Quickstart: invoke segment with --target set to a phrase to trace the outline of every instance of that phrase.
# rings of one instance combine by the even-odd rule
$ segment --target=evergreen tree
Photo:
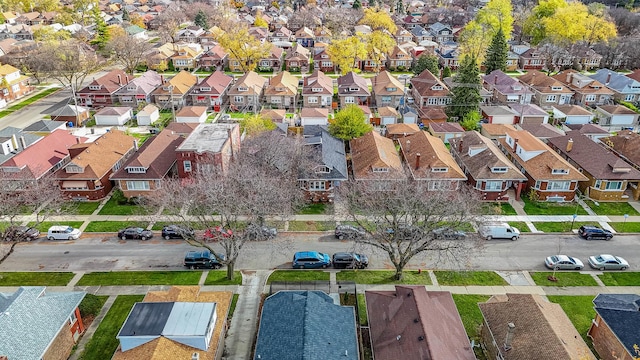
[[[506,67],[508,49],[505,37],[501,27],[493,38],[491,44],[487,50],[485,59],[484,63],[486,74],[488,74],[495,70],[505,71]]]
[[[205,13],[201,10],[199,10],[195,17],[194,21],[195,25],[196,25],[203,29],[208,29],[207,17]]]
[[[359,0],[355,0],[353,3],[352,8],[355,9],[360,9],[362,8],[361,1]]]
[[[453,79],[453,86],[451,90],[451,102],[447,107],[446,113],[450,117],[457,117],[460,122],[469,112],[477,110],[481,101],[480,91],[481,85],[477,60],[474,56],[468,55],[463,59],[459,69]]]
[[[403,14],[405,10],[404,9],[404,5],[403,0],[397,0],[396,5],[395,13],[396,12],[398,14]]]
[[[377,4],[376,0],[369,0],[368,3],[369,3],[369,7],[372,8],[376,7],[377,5]]]
[[[122,16],[122,20],[126,22],[128,22],[130,19],[129,13],[126,8],[123,8]]]
[[[90,44],[97,46],[98,50],[103,50],[106,45],[109,41],[110,37],[108,26],[101,14],[99,7],[95,6],[92,10],[92,15],[95,25],[95,35]]]
[[[438,65],[438,58],[432,55],[422,54],[413,66],[412,70],[415,75],[419,75],[421,73],[427,68],[434,76],[439,77],[439,73],[440,73]]]
[[[451,70],[448,66],[444,68],[443,67],[442,76],[444,78],[446,78],[451,76]]]

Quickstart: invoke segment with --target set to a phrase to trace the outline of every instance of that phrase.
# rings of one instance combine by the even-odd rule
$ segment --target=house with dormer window
[[[142,102],[151,103],[152,99],[151,94],[156,88],[162,84],[162,76],[153,70],[148,70],[139,77],[134,78],[134,79],[114,93],[118,102],[124,105],[135,106]]]
[[[195,69],[197,65],[197,60],[204,52],[202,48],[199,44],[191,44],[187,45],[178,47],[174,55],[170,57],[171,62],[176,70],[184,70]]]
[[[495,70],[490,73],[482,76],[482,86],[492,93],[492,101],[496,103],[505,105],[509,103],[515,103],[526,104],[530,103],[533,96],[533,92],[528,87],[512,77],[499,70]]]
[[[421,26],[418,25],[411,29],[412,39],[415,43],[419,44],[424,41],[433,41],[433,35],[432,33]]]
[[[394,108],[398,107],[403,96],[405,95],[404,90],[404,84],[388,72],[387,71],[383,71],[371,79],[373,95],[372,95],[375,103],[378,108],[390,106]]]
[[[286,70],[291,71],[299,71],[304,73],[308,71],[309,69],[310,51],[299,44],[296,44],[287,54],[285,57],[285,64]]]
[[[640,102],[640,82],[634,79],[609,69],[600,69],[594,74],[589,76],[590,78],[598,81],[614,92],[614,100],[629,102],[635,103]]]
[[[331,58],[327,52],[324,49],[317,53],[313,56],[314,68],[326,73],[335,72],[337,69],[336,65],[332,62]]]
[[[198,80],[197,76],[190,73],[184,70],[182,70],[168,81],[166,80],[152,92],[151,96],[152,96],[154,102],[163,108],[172,106],[176,108],[183,107],[186,103],[187,95],[192,88],[197,84]]]
[[[295,32],[295,39],[296,43],[301,45],[302,46],[307,48],[311,48],[314,46],[315,40],[315,36],[314,32],[305,26]]]
[[[432,35],[435,42],[442,44],[446,42],[450,42],[454,40],[454,33],[452,28],[448,25],[443,24],[439,22],[432,24],[428,28]]]
[[[286,27],[284,26],[283,26],[272,32],[269,38],[269,41],[273,43],[280,42],[289,42],[292,40],[293,32]]]
[[[412,33],[406,29],[402,27],[398,27],[396,32],[394,36],[395,39],[397,44],[401,44],[406,43],[412,41],[413,37]]]
[[[274,45],[271,48],[271,50],[268,56],[259,60],[258,63],[258,69],[261,71],[272,71],[281,69],[282,65],[284,50]],[[229,66],[232,71],[243,72],[242,68],[240,65],[240,60],[234,59],[230,59]]]
[[[338,94],[340,106],[342,108],[348,105],[354,104],[357,105],[368,105],[370,100],[369,99],[371,95],[368,85],[365,79],[353,72],[350,72],[337,79],[338,87]]]
[[[94,80],[87,86],[76,92],[76,95],[79,101],[78,105],[90,107],[101,107],[113,105],[116,101],[116,97],[115,93],[130,82],[133,78],[126,74],[123,70],[117,69],[111,71],[99,78]]]
[[[528,179],[524,190],[532,189],[540,201],[564,202],[573,201],[579,182],[589,179],[541,140],[524,130],[507,130],[504,138],[498,139],[500,148],[507,157]]]
[[[559,105],[570,104],[574,93],[568,86],[557,79],[537,70],[532,70],[518,77],[519,81],[533,92],[532,102],[544,109],[548,109],[554,105]]]
[[[301,175],[298,181],[308,201],[315,202],[332,202],[334,197],[334,192],[341,182],[348,180],[348,172],[345,145],[343,141],[330,135],[328,131],[325,127],[318,126],[308,133],[305,127],[305,145],[313,153],[317,155],[318,163],[309,171]]]
[[[287,71],[282,71],[275,76],[269,79],[265,88],[264,94],[265,98],[265,103],[270,105],[271,107],[280,109],[281,108],[290,109],[295,108],[297,103],[298,87],[298,78]]]
[[[220,111],[221,106],[226,103],[228,98],[227,93],[228,90],[231,86],[233,81],[232,77],[219,70],[218,70],[213,73],[204,79],[190,90],[188,94],[191,98],[191,103],[195,106],[204,106],[215,111]]]
[[[196,43],[200,41],[200,37],[205,34],[205,30],[200,27],[196,25],[192,25],[185,28],[178,30],[175,36],[178,41],[183,42],[192,43]]]
[[[350,147],[353,179],[357,181],[365,181],[380,190],[391,188],[394,181],[406,179],[403,164],[392,139],[384,137],[377,131],[372,131],[362,136],[354,139],[350,141]]]
[[[315,38],[315,43],[323,43],[327,44],[331,42],[332,37],[332,33],[330,29],[325,26],[322,26],[317,28],[314,32]]]
[[[449,90],[443,82],[428,70],[424,70],[421,74],[412,78],[410,81],[412,85],[412,95],[416,104],[421,108],[432,107],[443,107],[451,102],[451,98],[449,94]]]
[[[206,51],[197,59],[197,63],[199,67],[207,71],[214,70],[218,70],[223,71],[228,64],[229,54],[219,45],[215,45]]]
[[[519,67],[524,70],[541,70],[545,67],[546,63],[545,59],[542,53],[536,49],[531,48],[520,54],[519,59]]]
[[[409,69],[412,65],[413,59],[411,55],[407,51],[400,47],[396,45],[388,56],[387,59],[387,68],[394,70],[403,71]]]
[[[4,64],[0,66],[0,81],[2,85],[0,88],[0,101],[4,100],[8,103],[17,99],[21,98],[30,93],[36,88],[30,85],[29,84],[29,77],[21,74],[20,70],[8,64]]]
[[[569,89],[574,92],[573,100],[576,105],[586,106],[611,104],[613,102],[614,92],[610,89],[600,82],[576,71],[572,69],[568,69],[560,72],[552,77],[560,82]]]
[[[319,70],[315,70],[312,74],[304,78],[302,92],[303,104],[303,108],[315,108],[322,107],[320,108],[331,107],[333,95],[333,80],[328,76]]]
[[[259,108],[264,89],[268,81],[268,79],[259,75],[252,71],[246,73],[234,83],[228,91],[228,95],[230,100],[230,106],[233,111],[238,111],[243,110],[247,111]]]

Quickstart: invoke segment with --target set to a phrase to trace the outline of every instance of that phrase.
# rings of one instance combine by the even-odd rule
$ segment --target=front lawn
[[[333,213],[333,208],[332,204],[318,203],[312,203],[306,205],[299,210],[297,214],[306,215],[316,215],[329,214]]]
[[[358,284],[404,284],[427,285],[431,285],[432,283],[427,271],[423,271],[418,275],[418,271],[410,270],[406,270],[402,273],[404,277],[402,281],[397,281],[394,279],[395,271],[387,270],[344,270],[336,273],[336,281],[353,281]]]
[[[34,227],[37,229],[43,234],[40,235],[46,236],[49,228],[52,226],[56,226],[60,225],[65,226],[70,226],[74,228],[80,228],[84,222],[80,221],[66,221],[62,223],[61,222],[45,221],[36,225],[36,223],[35,222],[31,222],[26,225],[30,227]]]
[[[483,204],[482,209],[482,215],[517,215],[516,210],[507,202],[493,203],[489,203]]]
[[[475,295],[451,294],[455,303],[468,336],[472,339],[479,340],[480,338],[479,328],[483,322],[483,316],[477,304],[482,302],[486,302],[490,297],[485,295]]]
[[[0,118],[4,117],[29,105],[57,91],[61,90],[61,88],[55,87],[53,88],[49,88],[42,91],[33,96],[22,101],[18,102],[13,105],[9,106],[6,110],[0,111]]]
[[[67,215],[65,214],[82,215],[90,215],[97,209],[100,204],[99,202],[79,201],[73,202],[68,202],[63,205],[61,209],[61,213]]]
[[[640,272],[606,272],[598,276],[603,283],[608,286],[640,286]]]
[[[569,271],[556,271],[555,277],[559,281],[551,281],[547,278],[554,273],[550,271],[545,272],[529,272],[536,285],[541,286],[556,286],[560,287],[579,286],[598,286],[598,285],[591,275],[582,273]]]
[[[107,359],[111,359],[119,344],[119,340],[116,337],[118,333],[128,316],[134,304],[143,300],[144,295],[119,295],[116,299],[89,342],[86,344],[85,349],[80,356],[80,360]]]
[[[105,204],[101,210],[100,209],[99,215],[139,215],[148,214],[149,212],[153,213],[154,211],[148,207],[138,205],[133,202],[129,201],[122,193],[119,189],[115,189],[111,197]]]
[[[492,271],[433,271],[438,281],[439,285],[448,286],[466,286],[470,285],[489,286],[496,286],[509,285],[506,281],[496,273]]]
[[[111,232],[117,232],[121,229],[124,229],[130,227],[137,227],[146,228],[149,224],[145,222],[128,221],[130,222],[112,221],[91,221],[85,229],[85,232],[96,232],[100,233]]]
[[[583,338],[588,345],[591,345],[591,341],[587,336],[588,331],[595,316],[595,312],[593,302],[594,296],[552,296],[550,295],[546,297],[552,302],[560,305],[578,332]]]
[[[640,222],[612,222],[608,224],[617,232],[628,233],[636,233],[640,232]]]
[[[317,270],[275,270],[269,277],[267,280],[267,284],[271,284],[273,282],[292,282],[315,281],[329,281],[330,277],[329,273],[325,271]]]
[[[0,286],[66,286],[74,276],[74,272],[0,272]]]
[[[521,199],[525,202],[524,211],[529,215],[573,215],[574,213],[580,215],[587,215],[587,211],[578,204],[574,203],[569,203],[565,204],[552,202],[535,201],[531,201],[528,197],[524,197]]]
[[[76,286],[116,286],[139,285],[198,285],[201,276],[201,272],[187,271],[115,271],[113,272],[93,272],[85,274],[78,282]]]
[[[585,225],[589,225],[600,226],[596,223],[582,222],[573,222],[573,227],[571,221],[567,222],[535,222],[534,225],[538,231],[546,232],[570,232],[574,229],[578,229],[581,226]]]
[[[228,280],[226,276],[227,276],[227,270],[210,270],[205,281],[204,285],[242,285],[242,276],[240,271],[234,271],[234,280]]]
[[[631,216],[635,216],[640,215],[640,213],[627,202],[598,202],[597,206],[593,201],[589,200],[585,200],[585,202],[596,214],[601,215],[622,215],[627,214]]]
[[[289,221],[288,231],[327,231],[335,229],[335,222],[329,221]]]
[[[525,233],[530,232],[530,229],[525,222],[521,222],[513,221],[512,222],[508,222],[509,225],[516,228],[517,229],[522,233]]]

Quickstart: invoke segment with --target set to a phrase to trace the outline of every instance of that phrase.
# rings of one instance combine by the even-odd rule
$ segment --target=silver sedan
[[[606,254],[594,256],[589,257],[589,263],[591,267],[600,270],[626,270],[629,266],[628,262],[624,259],[620,257]]]
[[[561,270],[581,270],[584,266],[581,260],[570,256],[564,255],[555,255],[545,258],[545,266],[550,269]]]

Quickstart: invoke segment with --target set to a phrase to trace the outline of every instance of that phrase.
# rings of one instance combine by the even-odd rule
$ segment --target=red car
[[[223,238],[227,238],[232,237],[233,233],[231,229],[225,229],[220,226],[217,226],[213,228],[210,228],[205,231],[203,236],[205,241],[207,240],[210,241],[218,241],[221,237]]]

